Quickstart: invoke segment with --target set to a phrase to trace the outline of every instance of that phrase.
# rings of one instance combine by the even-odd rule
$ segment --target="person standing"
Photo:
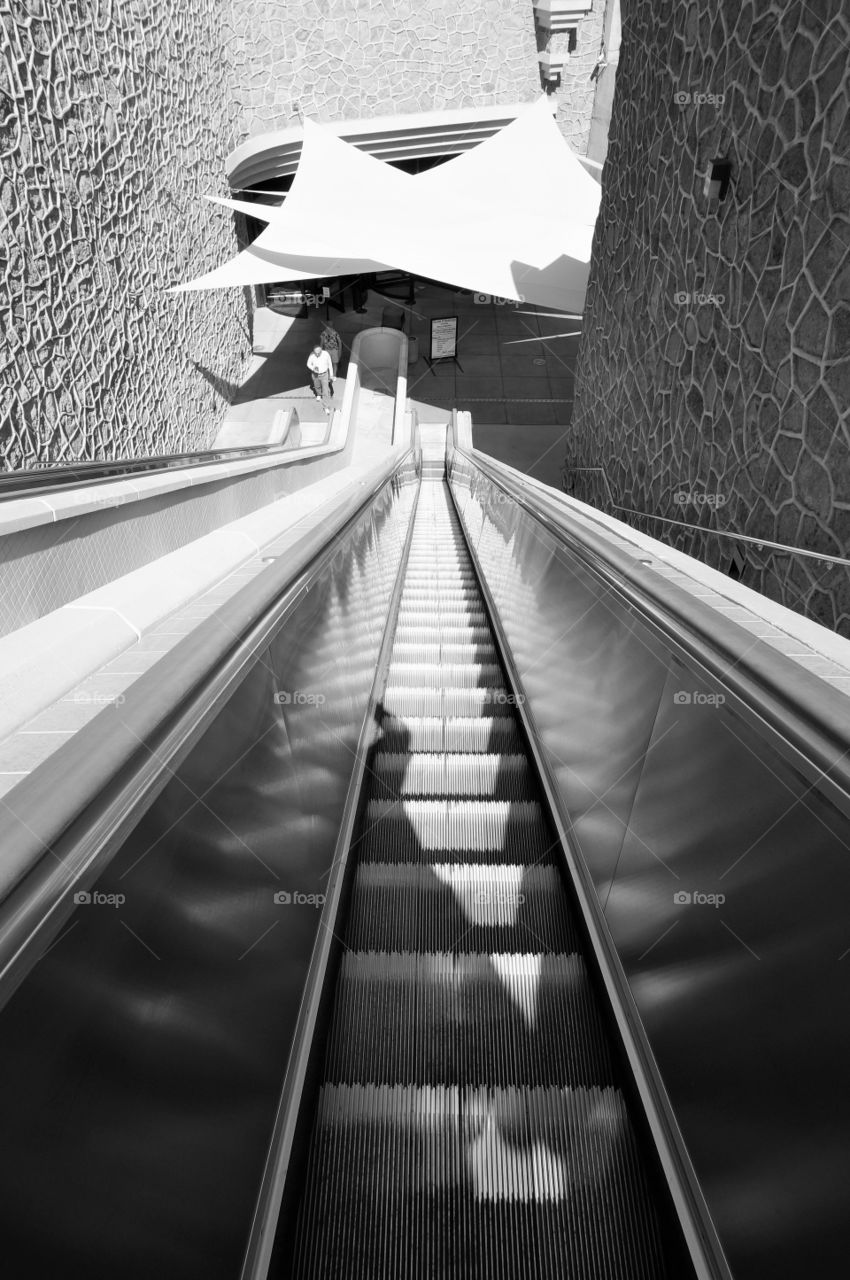
[[[330,388],[330,383],[333,371],[333,367],[330,355],[321,345],[315,345],[307,361],[307,366],[312,376],[312,383],[316,399],[321,401],[326,414],[330,414],[332,403]]]
[[[330,355],[332,366],[330,393],[335,394],[335,381],[342,352],[342,339],[330,322],[326,322],[321,335],[321,346]]]

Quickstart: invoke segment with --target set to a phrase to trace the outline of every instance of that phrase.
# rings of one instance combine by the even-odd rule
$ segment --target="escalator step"
[[[406,863],[458,861],[457,854],[464,854],[463,861],[527,864],[552,861],[551,838],[538,802],[430,800],[404,800],[400,801],[370,800],[366,811],[364,829],[358,842],[358,856],[366,860]]]
[[[404,685],[409,687],[458,688],[475,687],[494,689],[503,687],[503,677],[500,667],[493,663],[448,663],[432,664],[415,662],[397,662],[392,659],[387,682],[391,685]]]
[[[525,952],[532,949],[555,953],[577,952],[580,944],[557,873],[552,866],[489,865],[462,863],[436,863],[410,864],[362,862],[357,869],[344,944],[353,951],[490,952]]]
[[[510,696],[502,690],[495,691],[484,687],[459,688],[455,687],[440,688],[432,686],[399,686],[390,682],[386,688],[382,704],[385,711],[394,716],[419,717],[470,718],[513,717],[513,708]]]
[[[348,952],[342,959],[325,1067],[325,1080],[334,1082],[496,1085],[588,1085],[614,1082],[608,1047],[583,960],[579,954]]]
[[[465,664],[472,663],[495,664],[495,650],[492,643],[451,643],[447,641],[427,642],[423,641],[403,642],[396,640],[393,651],[393,661],[408,663],[438,663]]]
[[[439,626],[432,621],[428,625],[404,625],[397,628],[395,639],[395,644],[486,644],[492,646],[492,638],[489,628],[483,626],[473,627],[461,627]]]
[[[326,1084],[321,1091],[306,1187],[313,1212],[298,1234],[295,1276],[302,1280],[569,1280],[664,1280],[665,1268],[632,1130],[621,1095],[611,1088],[464,1088]]]
[[[374,798],[417,797],[465,797],[511,800],[531,800],[534,794],[525,755],[416,753],[409,752],[402,754],[377,753],[372,766],[371,794]]]
[[[486,630],[489,639],[490,634],[483,606],[473,606],[456,608],[446,605],[439,608],[428,608],[410,605],[406,607],[402,604],[399,611],[398,622],[399,628],[438,625],[442,627],[474,627]]]
[[[521,749],[521,740],[516,721],[510,717],[402,717],[385,715],[381,722],[380,748],[388,752],[452,752],[513,753]]]

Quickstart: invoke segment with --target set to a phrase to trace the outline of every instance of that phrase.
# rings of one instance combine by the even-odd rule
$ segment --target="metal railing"
[[[282,446],[247,445],[236,447],[176,454],[154,455],[142,458],[84,462],[0,472],[0,499],[19,498],[35,492],[41,493],[81,484],[95,484],[148,473],[190,467],[202,467],[239,459],[291,454],[292,450]]]

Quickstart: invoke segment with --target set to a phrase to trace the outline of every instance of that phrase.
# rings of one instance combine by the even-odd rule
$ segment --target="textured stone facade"
[[[8,340],[0,349],[0,452],[5,468],[199,448],[211,442],[250,348],[250,303],[232,290],[170,297],[164,288],[226,260],[235,247],[233,225],[202,195],[224,191],[224,158],[247,135],[292,124],[301,112],[322,120],[531,100],[540,91],[531,5],[513,0],[478,0],[470,10],[448,1],[421,6],[406,0],[68,0],[0,0],[0,239],[1,303]]]
[[[227,258],[236,247],[233,222],[201,197],[224,190],[224,157],[248,136],[296,123],[300,114],[325,120],[533,101],[541,91],[532,0],[478,0],[466,7],[447,0],[175,0],[0,0],[0,245],[0,302],[9,339],[0,349],[0,457],[6,468],[202,448],[213,439],[250,349],[251,299],[229,291],[172,296],[167,285],[199,274]],[[561,128],[574,146],[585,151],[595,84],[589,77],[599,50],[605,2],[599,0],[582,22],[557,95]]]
[[[228,40],[246,136],[297,123],[300,113],[321,121],[373,117],[390,114],[532,101],[540,88],[531,0],[474,0],[469,6],[449,0],[321,0],[241,0],[233,9],[238,16]]]
[[[563,70],[559,86],[555,92],[557,103],[557,120],[564,137],[579,154],[586,155],[595,90],[595,80],[590,78],[600,56],[605,10],[604,0],[596,0],[595,7],[579,21],[576,31],[575,46]]]
[[[237,378],[249,346],[245,299],[232,292],[171,297],[164,288],[229,256],[233,230],[201,196],[222,189],[223,157],[236,140],[231,96],[221,88],[228,79],[219,0],[160,0],[145,4],[87,0],[0,0],[0,262],[4,341],[0,346],[0,455],[6,467],[129,456],[203,447],[212,438],[223,407],[222,386]]]
[[[842,0],[768,0],[624,0],[624,30],[608,158],[577,374],[576,401],[566,461],[567,486],[577,495],[724,569],[735,554],[743,582],[850,635],[850,579],[847,568],[676,527],[684,523],[762,538],[845,558],[850,556],[850,89],[847,73],[850,13]],[[732,183],[725,202],[710,204],[702,189],[708,162],[726,155],[733,161]]]

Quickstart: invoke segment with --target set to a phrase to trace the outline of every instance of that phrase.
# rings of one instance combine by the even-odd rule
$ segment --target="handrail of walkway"
[[[245,458],[260,458],[279,454],[288,460],[293,454],[291,447],[261,445],[247,446],[175,454],[151,455],[143,458],[91,461],[9,471],[0,473],[0,500],[23,497],[29,494],[76,485],[116,480],[128,476],[188,467],[202,467]]]
[[[357,521],[404,468],[416,465],[416,449],[396,452],[353,481],[351,490],[334,511],[332,522],[307,533],[163,657],[128,688],[119,711],[96,717],[19,784],[0,810],[0,840],[11,889],[0,905],[0,1005],[11,995],[36,958],[57,935],[73,908],[73,892],[83,876],[90,882],[111,859],[130,827],[139,803],[156,791],[158,781],[197,739],[294,602],[333,555]]]
[[[598,466],[568,467],[564,470],[571,473],[578,472],[599,472],[605,481],[610,506],[614,511],[644,519],[657,521],[674,527],[707,534],[737,542],[744,542],[756,546],[758,550],[766,549],[788,555],[797,555],[822,561],[850,567],[850,558],[828,554],[777,542],[755,536],[674,519],[622,506],[614,501],[612,489],[605,468]]]
[[[850,739],[846,702],[827,681],[764,642],[759,644],[732,619],[662,575],[647,572],[647,561],[636,551],[617,545],[612,532],[597,531],[570,510],[570,497],[540,484],[476,450],[460,447],[462,455],[552,534],[558,542],[652,625],[732,692],[768,727],[807,776],[814,776],[841,808],[850,812]],[[748,642],[742,646],[742,633]]]

